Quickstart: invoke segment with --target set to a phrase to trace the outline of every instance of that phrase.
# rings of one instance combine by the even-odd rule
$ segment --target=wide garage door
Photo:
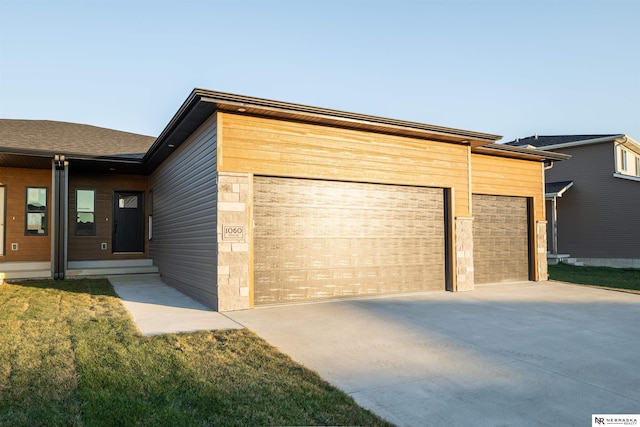
[[[387,185],[268,177],[254,177],[254,300],[256,304],[278,303],[355,296],[445,289],[444,191],[440,189]]]
[[[473,207],[474,261],[475,283],[478,284],[495,282],[529,280],[529,242],[528,209],[527,197],[513,197],[473,194],[472,199]]]

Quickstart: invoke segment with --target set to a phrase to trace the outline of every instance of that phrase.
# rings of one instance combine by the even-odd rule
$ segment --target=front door
[[[144,196],[142,192],[124,191],[116,191],[114,194],[114,209],[113,232],[112,244],[113,252],[144,252]]]
[[[0,185],[0,256],[3,256],[5,253],[5,201],[5,187]]]

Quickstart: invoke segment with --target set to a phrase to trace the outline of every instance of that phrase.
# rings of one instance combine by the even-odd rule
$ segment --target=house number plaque
[[[223,225],[223,240],[244,239],[244,225]]]

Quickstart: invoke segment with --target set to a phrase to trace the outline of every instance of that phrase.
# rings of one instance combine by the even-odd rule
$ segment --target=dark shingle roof
[[[514,141],[506,142],[505,145],[518,146],[525,146],[530,145],[539,148],[561,144],[605,138],[621,136],[623,134],[599,134],[595,135],[562,135],[544,136],[540,135],[523,138]]]
[[[141,158],[155,141],[154,137],[81,124],[44,120],[28,120],[0,119],[0,150],[8,148],[44,151],[56,154],[82,154],[80,155],[137,158]]]

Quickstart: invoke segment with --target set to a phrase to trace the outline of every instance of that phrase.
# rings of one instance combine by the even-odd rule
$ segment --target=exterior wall
[[[71,171],[69,175],[69,187],[68,200],[69,205],[68,240],[68,261],[93,260],[102,260],[144,258],[148,258],[148,245],[145,244],[144,254],[113,254],[112,247],[113,201],[114,191],[140,191],[145,192],[145,205],[147,200],[146,192],[148,179],[146,176],[130,175],[79,173]],[[76,189],[95,190],[95,218],[96,236],[76,236],[75,232],[76,222]],[[145,242],[148,235],[147,223],[145,220]],[[101,243],[107,243],[107,250],[101,250]]]
[[[468,147],[460,145],[368,132],[287,121],[222,113],[218,113],[223,131],[219,139],[218,170],[263,175],[409,185],[445,188],[455,188],[454,215],[469,216]]]
[[[216,230],[217,190],[216,163],[217,135],[216,116],[214,115],[197,130],[151,174],[149,181],[149,189],[152,193],[153,201],[153,220],[152,239],[149,244],[150,256],[158,267],[164,281],[212,308],[218,309],[217,276],[217,235]]]
[[[4,185],[6,189],[5,255],[0,257],[0,262],[19,262],[26,261],[35,262],[50,261],[51,253],[51,241],[52,171],[48,169],[38,169],[6,168],[0,167],[0,185]],[[48,221],[46,236],[25,236],[26,206],[26,187],[47,187],[47,215]],[[12,243],[18,243],[18,251],[12,250]]]
[[[220,171],[260,175],[408,185],[455,189],[452,203],[453,215],[469,217],[469,147],[461,145],[348,129],[218,112],[218,136],[217,167]],[[471,288],[472,279],[472,258],[469,262],[462,262],[462,270],[452,270],[454,290],[459,271],[465,271],[461,290]],[[455,235],[451,243],[455,249],[457,245]]]
[[[253,199],[251,190],[253,178],[250,174],[219,172],[218,177],[217,240],[218,246],[218,257],[217,261],[219,302],[218,311],[226,311],[244,309],[253,306],[253,298],[250,292],[249,282],[252,263],[250,245],[253,230],[250,211]]]
[[[546,255],[547,242],[546,240],[547,236],[546,232],[547,226],[547,221],[536,221],[536,242],[537,262],[538,280],[548,280],[548,267]]]
[[[544,172],[542,163],[477,154],[471,154],[472,193],[477,194],[508,196],[530,197],[533,204],[531,222],[532,240],[530,249],[532,254],[533,280],[547,280],[546,268],[540,260],[541,256],[546,264],[546,230],[544,237],[540,236],[540,228],[533,225],[546,220],[545,215],[544,184]],[[540,254],[539,243],[543,240],[545,241],[544,252]]]
[[[572,155],[570,160],[556,163],[553,168],[546,171],[547,182],[552,182],[569,180],[574,182],[573,187],[566,191],[557,203],[558,215],[558,252],[570,254],[572,258],[640,259],[640,182],[614,177],[616,166],[613,142],[568,148],[557,151]]]
[[[474,248],[473,243],[473,218],[467,217],[458,217],[455,219],[456,247],[456,263],[457,291],[469,291],[474,289],[474,263],[473,252]]]

